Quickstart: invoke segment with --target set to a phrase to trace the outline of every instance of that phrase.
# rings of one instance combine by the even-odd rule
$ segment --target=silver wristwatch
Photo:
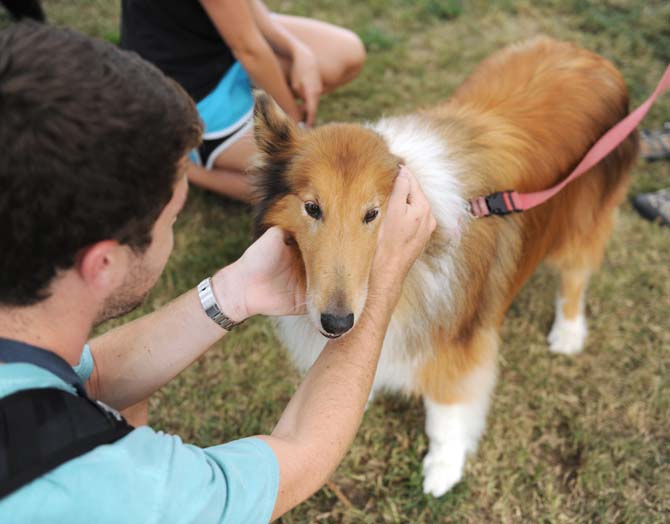
[[[229,331],[236,326],[243,322],[235,322],[222,312],[217,301],[212,289],[212,281],[211,276],[203,280],[198,284],[197,288],[201,304],[205,312],[213,321],[226,330]]]

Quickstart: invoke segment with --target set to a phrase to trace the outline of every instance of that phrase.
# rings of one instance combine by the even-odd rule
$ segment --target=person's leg
[[[670,225],[670,188],[666,188],[655,192],[638,194],[632,198],[632,203],[637,212],[644,218],[660,225],[666,226]]]
[[[274,19],[312,50],[317,58],[319,64],[324,92],[328,92],[354,79],[363,67],[366,55],[364,46],[356,34],[349,30],[324,22],[307,18],[273,13]],[[282,67],[287,75],[290,65],[287,60],[280,59]]]
[[[365,60],[365,49],[357,35],[351,31],[323,22],[307,18],[285,15],[273,14],[274,18],[295,36],[312,49],[318,59],[323,85],[324,92],[328,92],[352,80],[360,71]],[[246,173],[255,150],[253,134],[250,130],[241,138],[237,140],[218,155],[210,169],[192,163],[188,171],[189,182],[227,197],[247,202],[251,201],[254,189],[250,176]],[[284,71],[287,75],[290,65],[287,60],[279,59]]]
[[[635,210],[644,218],[651,221],[665,226],[670,225],[670,188],[666,188],[655,192],[638,194],[632,197],[631,201]],[[661,130],[649,131],[644,131],[641,133],[640,150],[642,157],[649,162],[670,160],[670,122],[666,122]]]
[[[670,122],[666,122],[661,130],[643,130],[640,135],[640,154],[646,161],[651,162],[662,160],[670,160]]]
[[[253,193],[253,186],[251,182],[251,178],[246,172],[255,151],[255,146],[251,129],[220,153],[216,157],[211,169],[191,163],[187,173],[189,182],[219,194],[226,197],[250,203]]]

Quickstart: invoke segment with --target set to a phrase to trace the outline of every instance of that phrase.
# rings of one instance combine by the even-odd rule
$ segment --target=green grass
[[[591,336],[584,354],[571,358],[548,354],[545,338],[552,321],[556,276],[540,268],[515,301],[504,324],[499,379],[484,438],[476,455],[469,460],[463,482],[439,500],[422,495],[420,461],[426,450],[421,402],[389,395],[379,399],[369,408],[353,448],[331,480],[351,503],[351,508],[326,487],[281,520],[286,523],[348,523],[523,522],[552,523],[592,522],[667,523],[670,506],[670,231],[640,220],[627,202],[622,209],[602,270],[593,278],[587,301]],[[369,53],[365,70],[355,82],[320,102],[320,123],[336,120],[358,121],[404,112],[445,99],[480,59],[509,43],[540,33],[574,41],[605,55],[622,68],[636,106],[648,95],[670,58],[670,5],[667,1],[587,0],[494,1],[382,0],[339,2],[323,0],[287,0],[270,2],[288,13],[313,16],[353,28],[365,40]],[[152,399],[152,425],[204,446],[260,432],[269,432],[299,380],[266,319],[254,319],[213,349]],[[177,227],[175,251],[162,279],[139,314],[153,310],[241,254],[251,237],[249,209],[194,189]],[[110,40],[118,39],[118,2],[49,0],[45,5],[52,20]],[[670,164],[637,165],[631,193],[670,186]],[[665,95],[643,123],[652,128],[670,119],[670,96]]]

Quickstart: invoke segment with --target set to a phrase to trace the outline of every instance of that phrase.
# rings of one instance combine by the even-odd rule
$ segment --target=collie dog
[[[484,428],[490,395],[495,383],[499,328],[510,303],[541,261],[546,260],[561,272],[554,324],[548,337],[550,351],[565,354],[579,353],[585,342],[584,294],[589,276],[600,264],[616,207],[626,195],[630,169],[638,150],[637,134],[632,134],[607,157],[545,204],[523,213],[474,219],[467,210],[468,199],[502,190],[532,192],[549,188],[565,178],[598,138],[628,113],[628,93],[622,76],[608,60],[574,45],[540,37],[503,49],[482,62],[445,103],[409,115],[385,118],[367,125],[332,123],[312,130],[299,129],[263,92],[257,95],[254,119],[258,154],[255,167],[259,190],[256,206],[258,232],[276,224],[291,234],[305,272],[308,315],[278,319],[278,333],[302,371],[310,368],[329,338],[343,335],[354,326],[366,302],[368,279],[379,226],[400,164],[405,164],[417,179],[429,201],[438,225],[425,251],[411,269],[386,334],[372,391],[390,390],[423,396],[429,449],[423,462],[424,492],[439,497],[461,479],[466,455],[474,451]]]

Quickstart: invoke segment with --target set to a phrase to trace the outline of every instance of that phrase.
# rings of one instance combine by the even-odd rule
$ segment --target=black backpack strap
[[[134,429],[119,415],[88,398],[77,396],[56,388],[23,390],[0,399],[0,499],[67,461],[82,455],[100,445],[115,442]]]

